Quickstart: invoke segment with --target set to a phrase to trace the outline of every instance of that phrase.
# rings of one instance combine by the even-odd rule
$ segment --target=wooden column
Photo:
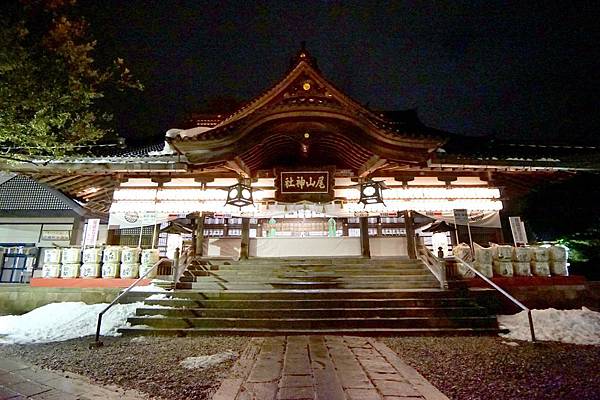
[[[205,216],[200,212],[194,219],[194,228],[195,244],[194,242],[195,250],[195,255],[199,257],[203,256],[203,251],[204,229],[204,222]]]
[[[369,242],[368,221],[368,217],[359,217],[360,224],[360,228],[361,248],[361,255],[364,257],[370,258],[370,246]]]
[[[70,241],[70,245],[82,245],[84,226],[85,228],[85,218],[77,215],[74,219],[71,232]]]
[[[242,227],[241,238],[240,259],[246,260],[249,256],[249,249],[250,227],[250,218],[242,217]]]
[[[413,221],[412,211],[408,210],[404,210],[404,215],[406,235],[406,242],[408,255],[410,259],[416,259],[415,232],[414,228]]]

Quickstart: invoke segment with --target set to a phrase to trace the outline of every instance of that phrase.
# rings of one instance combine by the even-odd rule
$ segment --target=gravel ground
[[[566,399],[589,400],[600,399],[600,346],[586,346],[547,342],[535,344],[517,341],[511,341],[498,337],[400,337],[379,339],[394,350],[408,363],[415,368],[450,398],[459,400],[482,399],[488,400],[539,399],[549,400]]]
[[[193,337],[187,338],[165,337],[133,337],[103,338],[104,346],[97,349],[88,350],[88,345],[93,341],[92,337],[76,339],[58,343],[20,345],[0,345],[0,356],[19,359],[49,369],[72,372],[87,376],[98,383],[115,384],[125,388],[137,389],[148,394],[153,398],[174,400],[193,399],[209,399],[217,389],[235,361],[228,361],[205,370],[188,370],[178,365],[185,358],[219,353],[229,349],[241,354],[249,338],[224,336],[222,337]]]

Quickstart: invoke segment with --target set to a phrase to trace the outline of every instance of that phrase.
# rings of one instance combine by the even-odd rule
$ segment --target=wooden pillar
[[[194,244],[195,248],[195,255],[199,257],[203,256],[203,252],[204,230],[204,215],[200,212],[199,215],[194,218],[195,223],[194,226],[194,232],[195,240]]]
[[[361,255],[364,257],[370,258],[370,246],[369,242],[368,221],[368,217],[359,217],[360,224],[360,228],[361,250]]]
[[[241,238],[240,259],[246,260],[249,256],[249,249],[250,227],[250,219],[246,217],[242,217],[242,227]]]
[[[78,216],[74,218],[71,232],[70,241],[70,245],[82,245],[84,226],[85,228],[85,221],[84,217]]]
[[[410,259],[416,259],[415,232],[414,228],[413,221],[412,211],[408,210],[404,210],[404,215],[406,235],[406,242],[408,255]]]

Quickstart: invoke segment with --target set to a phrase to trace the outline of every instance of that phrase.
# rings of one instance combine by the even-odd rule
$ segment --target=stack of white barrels
[[[534,276],[550,276],[549,259],[549,250],[547,247],[543,247],[531,246],[532,252],[531,270]]]
[[[140,265],[139,262],[141,249],[135,248],[124,247],[121,252],[121,260],[120,277],[126,279],[137,278],[139,274],[139,269]]]
[[[140,276],[144,276],[148,271],[150,269],[159,261],[160,255],[158,249],[146,249],[142,251],[141,258],[141,264],[139,274]],[[148,278],[152,278],[156,277],[156,269],[155,269],[146,276]]]
[[[80,276],[83,278],[98,278],[101,276],[102,248],[88,248],[83,250],[82,259],[83,263],[80,270]]]
[[[560,275],[564,276],[568,275],[567,261],[568,253],[567,248],[563,246],[551,246],[549,249],[549,264],[551,273],[555,275]]]
[[[42,269],[42,278],[58,278],[60,275],[60,271],[62,252],[60,248],[52,248],[44,250],[44,263]]]
[[[61,278],[75,278],[79,277],[81,258],[81,249],[78,247],[71,247],[62,249],[62,257]]]
[[[513,251],[513,264],[514,274],[517,276],[531,276],[531,267],[532,251],[530,247],[515,247]]]
[[[514,275],[513,262],[513,247],[509,245],[492,245],[493,253],[493,271],[494,275],[505,277],[511,277]]]
[[[119,277],[119,271],[121,256],[121,247],[117,246],[109,246],[104,249],[103,255],[102,274],[102,278],[115,278]]]
[[[493,248],[485,248],[474,243],[474,268],[478,270],[480,273],[489,278],[493,276]]]

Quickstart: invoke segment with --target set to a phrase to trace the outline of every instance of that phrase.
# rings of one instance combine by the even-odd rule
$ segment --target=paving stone
[[[30,397],[30,399],[35,400],[76,400],[81,399],[81,397],[65,393],[65,392],[54,389],[50,390]]]
[[[227,378],[222,381],[220,386],[216,393],[213,396],[211,400],[230,400],[235,399],[244,381],[242,378]]]
[[[381,397],[375,389],[347,389],[346,393],[348,397],[348,400],[381,400]]]
[[[383,395],[396,396],[410,396],[417,397],[421,394],[413,388],[409,383],[401,382],[386,380],[374,380],[373,382],[377,388]]]
[[[14,391],[22,395],[27,396],[31,396],[45,392],[46,392],[52,389],[50,387],[33,382],[29,381],[25,381],[7,385],[6,385],[9,389]]]
[[[371,345],[366,338],[353,336],[344,336],[343,338],[344,340],[350,348],[365,348],[367,349],[372,347]]]
[[[281,380],[279,386],[282,387],[312,387],[313,383],[312,374],[305,375],[284,375]]]
[[[242,386],[236,400],[275,400],[277,392],[277,382],[263,382],[259,383],[247,382],[242,385]]]
[[[18,396],[20,396],[18,393],[5,387],[1,386],[0,387],[0,399],[12,399]]]
[[[25,381],[26,379],[22,376],[20,374],[16,374],[14,373],[10,372],[5,374],[0,375],[0,385],[5,386]]]
[[[391,373],[397,372],[394,367],[383,359],[360,359],[360,362],[364,368],[368,372]]]
[[[360,347],[355,347],[357,348],[351,348],[353,354],[357,357],[368,359],[374,358],[381,357],[379,353],[371,348],[368,349]]]
[[[11,372],[11,371],[15,371],[29,368],[29,366],[25,364],[15,360],[13,360],[1,358],[0,361],[0,369]]]
[[[383,399],[386,400],[420,400],[424,399],[424,398],[420,396],[416,397],[394,396],[383,396]]]
[[[373,372],[367,371],[367,373],[368,377],[372,380],[386,380],[402,382],[408,382],[403,376],[396,372],[392,373],[378,372]]]
[[[18,371],[19,375],[25,378],[42,384],[48,381],[62,377],[61,375],[53,372],[41,369],[35,368],[31,368]]]
[[[285,387],[280,389],[277,398],[279,400],[315,400],[315,392],[312,386],[310,387]]]

